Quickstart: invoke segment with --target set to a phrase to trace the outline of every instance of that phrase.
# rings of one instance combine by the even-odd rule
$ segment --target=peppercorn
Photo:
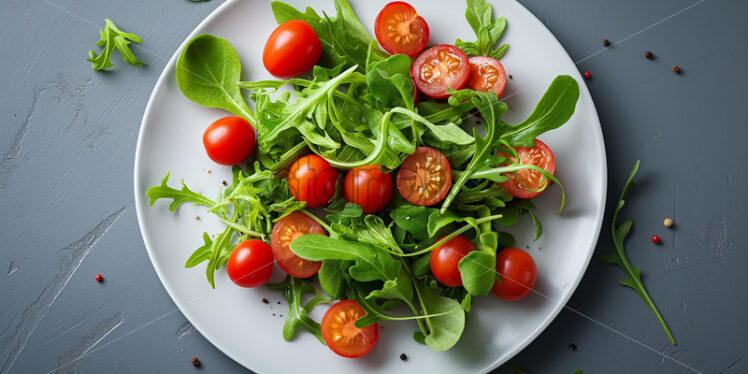
[[[652,235],[652,241],[653,243],[658,245],[661,244],[661,239],[658,235],[654,235],[653,237]]]
[[[577,347],[574,343],[570,343],[569,345],[569,349],[572,351],[576,351]]]
[[[681,70],[678,65],[674,65],[672,69],[672,71],[676,74],[680,74],[681,72]]]
[[[262,298],[262,302],[266,304],[268,304],[269,303],[267,299],[266,298]]]
[[[407,359],[407,355],[404,353],[403,352],[400,356],[400,358],[402,361],[406,361]]]
[[[673,226],[673,220],[670,218],[666,218],[663,223],[665,227],[669,228]]]
[[[647,51],[644,52],[644,55],[646,59],[650,59],[650,60],[654,58],[654,56],[652,52],[647,50]]]
[[[200,367],[201,365],[201,364],[197,357],[193,357],[191,360],[191,364],[195,367]]]
[[[602,44],[603,46],[607,47],[611,45],[610,41],[607,39],[603,39]]]
[[[589,71],[584,73],[584,78],[588,80],[591,79],[591,74]]]

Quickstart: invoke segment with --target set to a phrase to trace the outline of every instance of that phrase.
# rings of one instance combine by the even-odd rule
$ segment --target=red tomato
[[[378,339],[379,328],[377,322],[364,328],[359,328],[354,325],[355,321],[366,314],[356,301],[352,300],[343,300],[332,305],[327,311],[323,317],[321,324],[321,330],[324,341],[332,351],[344,357],[351,358],[361,357],[373,349]]]
[[[500,97],[506,86],[506,74],[503,65],[497,60],[493,58],[485,56],[477,56],[475,57],[470,57],[469,61],[471,69],[471,72],[467,87],[473,90],[487,92],[494,92]]]
[[[418,104],[418,103],[420,99],[420,93],[415,81],[411,74],[411,82],[413,87],[414,105]]]
[[[523,169],[514,173],[503,174],[510,179],[500,184],[505,190],[515,197],[523,199],[533,198],[543,192],[548,185],[546,177],[536,171],[527,169]],[[520,163],[524,165],[529,164],[535,165],[545,170],[552,175],[555,171],[555,159],[553,154],[549,147],[537,138],[535,141],[536,146],[531,148],[521,147],[514,147],[520,158]],[[500,152],[499,156],[507,157],[513,162],[517,162],[513,157]]]
[[[320,224],[313,219],[302,213],[298,212],[293,212],[275,223],[272,230],[271,237],[271,248],[276,261],[281,269],[289,275],[299,278],[307,278],[317,273],[321,266],[321,262],[307,260],[300,257],[295,254],[290,250],[289,246],[294,239],[307,234],[319,234],[326,235],[326,233]]]
[[[266,69],[277,78],[285,79],[300,75],[313,67],[320,58],[322,49],[320,41],[313,28],[303,20],[290,20],[278,26],[270,35],[265,45],[263,53],[263,62]]]
[[[536,282],[537,278],[537,270],[535,262],[529,254],[519,249],[513,248],[505,248],[497,254],[497,272],[502,282],[495,281],[492,290],[493,294],[502,299],[508,301],[517,301],[523,298],[530,293]]]
[[[203,144],[210,159],[219,164],[224,165],[234,165],[246,159],[252,152],[256,144],[256,134],[254,129],[249,122],[242,118],[237,116],[228,116],[220,119],[211,124],[205,131],[203,135]]]
[[[420,53],[425,47],[429,38],[429,29],[425,20],[417,14],[416,10],[409,4],[401,1],[388,3],[380,12],[375,21],[375,34],[378,41],[385,50],[392,54],[404,54],[410,57],[414,57]]]
[[[312,154],[300,158],[291,165],[288,176],[289,189],[296,200],[307,202],[307,207],[319,207],[327,204],[328,202],[335,194],[338,171],[331,166],[325,159],[317,155]]]
[[[419,90],[426,95],[432,98],[439,99],[448,97],[447,88],[451,88],[456,90],[464,87],[470,76],[471,70],[469,60],[466,54],[456,47],[452,45],[443,44],[432,47],[421,54],[416,60],[411,68],[411,75],[414,79]]]
[[[430,266],[432,273],[437,280],[448,287],[457,287],[462,285],[462,281],[458,266],[459,261],[470,252],[476,250],[475,246],[466,238],[458,235],[430,252]]]
[[[403,197],[413,204],[423,206],[433,205],[445,198],[452,184],[452,173],[450,164],[444,155],[436,149],[424,146],[417,148],[415,152],[406,158],[400,167],[396,180],[398,190]]]
[[[393,188],[392,177],[388,174],[382,172],[380,166],[376,165],[370,165],[352,169],[347,174],[345,178],[344,189],[346,200],[361,206],[363,213],[368,214],[377,212],[383,209],[389,202],[392,196]]]
[[[230,279],[239,286],[247,288],[256,287],[265,284],[272,274],[273,264],[273,254],[271,248],[265,242],[255,239],[250,239],[239,243],[232,251],[226,265],[227,272]]]

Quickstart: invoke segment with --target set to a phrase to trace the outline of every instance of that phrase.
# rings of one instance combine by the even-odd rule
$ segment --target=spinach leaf
[[[554,79],[532,112],[525,120],[518,124],[511,126],[506,132],[501,135],[501,139],[505,140],[513,146],[528,147],[535,147],[535,137],[545,132],[559,127],[568,121],[575,111],[575,107],[579,96],[579,88],[577,83],[574,79],[567,75],[560,75]]]
[[[423,315],[446,313],[435,317],[429,317],[425,319],[426,331],[422,331],[423,337],[423,342],[430,348],[436,351],[445,351],[453,347],[458,341],[463,332],[465,325],[465,313],[460,304],[454,300],[437,294],[433,291],[427,285],[420,282],[416,282],[415,287],[416,292],[422,311]]]
[[[103,46],[102,52],[98,55],[92,50],[89,51],[89,56],[86,60],[92,63],[92,69],[97,71],[101,70],[105,70],[113,66],[111,62],[111,55],[116,48],[119,51],[124,61],[133,66],[141,66],[145,64],[136,58],[129,46],[130,42],[139,43],[143,42],[137,35],[121,31],[110,19],[105,19],[105,26],[104,30],[100,30],[100,40],[95,44],[98,46]]]
[[[639,267],[634,268],[628,259],[624,247],[624,241],[634,223],[630,220],[626,220],[617,226],[618,215],[625,204],[624,198],[629,189],[638,170],[640,161],[637,160],[624,186],[614,212],[611,224],[612,237],[615,251],[603,254],[597,256],[599,260],[605,263],[618,265],[624,272],[625,278],[618,282],[622,285],[628,287],[636,291],[657,318],[671,343],[676,344],[673,336],[668,326],[646,290],[641,279]]]
[[[203,106],[224,109],[236,115],[245,118],[252,124],[257,125],[257,119],[249,108],[240,91],[238,84],[241,80],[241,64],[238,55],[230,43],[222,38],[206,34],[201,34],[189,41],[182,51],[177,61],[176,68],[176,75],[177,83],[182,93],[189,99]]]
[[[506,51],[509,45],[503,44],[495,49],[493,48],[497,43],[503,32],[506,26],[506,21],[503,16],[492,21],[492,16],[493,10],[491,4],[483,0],[467,0],[467,7],[465,15],[467,20],[477,37],[477,42],[468,42],[457,39],[455,45],[467,54],[474,56],[489,56],[498,60]]]
[[[382,281],[393,280],[399,275],[401,263],[393,258],[388,254],[370,245],[353,241],[332,238],[317,234],[308,234],[295,239],[290,245],[290,249],[297,255],[307,260],[319,261],[331,259],[336,260],[352,260],[356,262],[349,270],[351,277],[358,281],[365,282],[378,280]]]
[[[323,345],[325,343],[321,333],[321,328],[320,324],[310,318],[307,314],[316,302],[313,302],[306,307],[301,305],[301,299],[303,294],[308,293],[315,293],[314,287],[305,281],[288,275],[282,282],[275,284],[267,284],[267,287],[272,290],[277,290],[282,292],[289,306],[289,308],[283,328],[283,338],[287,341],[292,340],[298,328],[302,328],[312,333]]]

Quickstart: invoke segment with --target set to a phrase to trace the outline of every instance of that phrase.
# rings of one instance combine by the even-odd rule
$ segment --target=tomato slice
[[[353,358],[360,357],[368,353],[375,345],[378,339],[379,329],[377,322],[363,328],[359,328],[354,325],[355,321],[366,314],[356,301],[352,300],[343,300],[334,304],[328,309],[323,318],[321,324],[321,330],[324,341],[332,351],[344,357]]]
[[[493,58],[484,56],[469,57],[471,72],[467,87],[473,90],[487,92],[494,92],[500,97],[506,86],[506,74],[503,65],[497,60]]]
[[[537,171],[528,169],[524,169],[513,173],[509,173],[503,174],[510,179],[499,185],[516,198],[527,199],[535,197],[545,190],[548,184],[547,178]],[[531,148],[523,147],[515,147],[520,159],[520,163],[524,165],[531,164],[535,165],[545,170],[552,175],[555,171],[555,158],[550,148],[540,140],[536,139],[535,142],[536,146]],[[507,157],[513,162],[517,162],[513,157],[500,152],[499,156]]]
[[[425,20],[417,14],[416,10],[408,3],[398,1],[387,4],[380,12],[375,21],[375,34],[378,41],[386,51],[392,54],[404,54],[410,57],[414,57],[420,53],[425,47],[429,38],[429,29]]]
[[[280,268],[289,275],[300,278],[307,278],[317,273],[321,266],[321,262],[303,259],[292,252],[289,247],[290,243],[295,239],[306,234],[319,234],[326,235],[326,233],[320,224],[310,217],[300,212],[293,212],[275,223],[272,230],[271,237],[271,248],[276,261]]]
[[[411,68],[411,75],[415,81],[419,90],[426,95],[432,98],[439,99],[448,97],[447,88],[451,88],[456,90],[464,87],[470,76],[470,64],[467,55],[455,46],[443,44],[432,47],[421,54],[416,60]]]
[[[398,190],[403,197],[413,204],[423,206],[433,205],[445,198],[452,184],[452,174],[451,167],[446,157],[439,151],[433,148],[424,146],[417,148],[415,152],[406,158],[400,167],[396,180]]]

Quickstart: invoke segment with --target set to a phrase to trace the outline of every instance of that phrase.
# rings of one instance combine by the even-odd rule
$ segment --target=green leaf
[[[241,63],[238,55],[230,43],[222,38],[206,34],[200,34],[189,41],[182,51],[176,65],[176,77],[179,88],[187,98],[203,106],[223,109],[246,119],[253,125],[257,125],[257,119],[245,102],[238,85],[241,80]]]
[[[424,337],[424,343],[433,350],[438,351],[445,351],[453,347],[459,340],[464,330],[465,324],[465,313],[461,306],[461,304],[454,300],[437,294],[424,284],[416,283],[416,290],[420,303],[423,315],[442,313],[447,313],[436,317],[430,317],[425,319],[425,324],[427,329],[427,333]]]
[[[368,296],[365,297],[368,299],[399,299],[408,304],[412,303],[413,295],[413,290],[411,278],[403,267],[402,269],[401,267],[400,274],[396,279],[385,281],[381,289],[370,292]]]
[[[518,124],[511,126],[507,132],[501,135],[501,139],[505,140],[513,146],[526,147],[535,147],[535,137],[545,132],[559,127],[568,121],[574,112],[577,101],[579,97],[579,88],[577,82],[571,77],[567,75],[560,75],[554,79],[530,115],[523,121]]]
[[[412,268],[412,272],[413,276],[418,277],[422,277],[430,273],[430,254],[426,253],[413,262]]]
[[[204,231],[203,237],[204,245],[195,250],[185,263],[185,268],[191,268],[196,266],[201,263],[210,259],[211,255],[212,241],[208,233]]]
[[[438,209],[412,205],[403,205],[396,208],[390,212],[390,216],[395,224],[413,235],[414,239],[419,240],[425,240],[430,237],[427,228],[428,219],[431,214],[438,211]]]
[[[395,54],[382,61],[371,64],[367,68],[366,81],[371,95],[388,108],[399,106],[404,106],[410,109],[414,108],[414,89],[410,77],[410,59],[407,55]]]
[[[336,260],[353,260],[356,264],[349,269],[350,276],[361,282],[380,280],[385,281],[394,279],[399,275],[401,263],[388,254],[370,245],[362,243],[340,239],[336,239],[317,234],[308,234],[295,239],[290,245],[290,249],[297,255],[307,260],[318,261],[331,259]]]
[[[639,167],[639,161],[637,160],[625,184],[614,212],[611,224],[612,236],[615,251],[607,254],[598,255],[598,259],[609,264],[617,264],[624,271],[625,277],[619,283],[636,291],[654,314],[658,320],[671,343],[675,346],[675,340],[667,324],[652,300],[643,284],[640,274],[640,268],[632,266],[626,254],[624,247],[624,242],[632,226],[632,220],[627,220],[616,226],[618,216],[625,203],[624,197],[630,188],[632,184]]]
[[[235,230],[231,227],[227,226],[221,234],[211,243],[210,254],[206,268],[206,277],[211,287],[215,289],[214,275],[215,271],[221,267],[225,262],[222,255],[227,252],[230,253],[233,248],[231,244],[231,238]]]
[[[454,123],[448,123],[444,125],[436,125],[411,110],[400,108],[393,108],[392,111],[393,112],[405,115],[416,121],[425,125],[437,139],[443,142],[452,143],[458,145],[466,145],[474,143],[474,138],[467,133]]]
[[[398,253],[402,253],[402,252],[389,227],[387,227],[379,216],[375,215],[366,215],[364,218],[365,227],[358,230],[357,235],[359,242],[367,243],[386,250],[391,250]]]
[[[318,273],[318,277],[322,290],[329,296],[334,299],[339,300],[345,299],[348,288],[348,281],[349,279],[348,272],[351,262],[347,261],[333,260],[324,260]]]
[[[304,293],[315,293],[314,287],[305,281],[288,275],[282,282],[275,284],[268,284],[267,287],[272,290],[278,290],[282,292],[289,306],[289,308],[283,328],[283,338],[287,341],[292,340],[298,328],[304,329],[312,333],[322,344],[326,344],[322,336],[320,324],[308,317],[308,310],[301,305],[301,298]]]
[[[93,70],[105,70],[112,66],[111,59],[111,55],[116,48],[119,51],[125,61],[129,64],[135,66],[141,66],[145,64],[136,58],[129,45],[131,43],[141,43],[142,41],[137,35],[121,31],[110,19],[105,19],[105,26],[104,30],[100,30],[100,40],[95,44],[98,46],[103,46],[102,52],[98,55],[92,50],[89,51],[89,57],[87,61],[91,62]]]
[[[149,206],[153,206],[156,201],[163,198],[169,199],[173,199],[169,206],[169,210],[173,212],[180,206],[185,203],[192,203],[195,205],[214,206],[216,202],[214,202],[198,192],[193,192],[185,185],[184,181],[181,181],[182,189],[178,190],[172,188],[167,185],[169,174],[168,172],[159,186],[154,186],[149,188],[146,193],[146,196],[149,200]]]
[[[464,288],[471,294],[477,296],[483,296],[488,294],[493,286],[496,276],[496,261],[495,254],[488,253],[481,251],[471,251],[459,261],[458,266]]]
[[[457,222],[466,222],[477,229],[476,219],[469,217],[460,216],[451,211],[448,210],[443,213],[436,211],[432,212],[429,216],[427,226],[427,230],[429,237],[435,236],[438,231],[442,228],[452,223]]]
[[[494,49],[506,26],[506,21],[503,16],[492,21],[492,16],[493,10],[491,4],[483,0],[467,0],[467,7],[465,15],[467,20],[477,37],[477,42],[469,42],[458,39],[454,44],[468,55],[475,56],[489,56],[496,59],[502,57],[509,45],[504,44]]]

